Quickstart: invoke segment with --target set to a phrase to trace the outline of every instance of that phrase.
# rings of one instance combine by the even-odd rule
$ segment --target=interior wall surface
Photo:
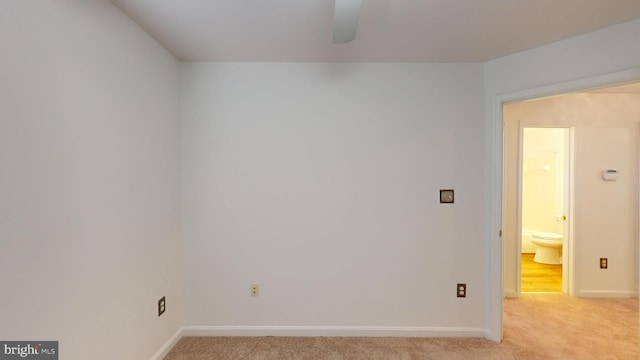
[[[482,220],[483,179],[482,66],[478,64],[307,64],[181,63],[183,233],[185,246],[185,327],[211,334],[248,333],[273,334],[284,327],[294,335],[316,330],[323,334],[402,334],[483,336],[484,306]],[[439,204],[439,189],[455,189],[455,204]],[[456,283],[468,284],[467,298],[456,298]],[[248,290],[252,283],[260,284],[260,296],[251,298]]]
[[[7,341],[59,341],[59,358],[68,360],[149,359],[180,329],[182,319],[178,181],[179,141],[177,87],[178,71],[176,59],[108,1],[61,0],[57,1],[1,1],[0,6],[0,202],[0,271],[3,275],[0,302],[0,339]],[[161,318],[157,313],[157,300],[166,295],[168,310]]]

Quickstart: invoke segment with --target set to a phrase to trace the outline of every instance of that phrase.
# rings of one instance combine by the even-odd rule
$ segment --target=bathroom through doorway
[[[571,235],[569,218],[571,193],[572,135],[572,127],[536,127],[520,122],[519,159],[519,196],[518,200],[520,239],[519,243],[520,265],[520,289],[521,293],[540,292],[567,292],[567,281],[569,257],[569,240]]]

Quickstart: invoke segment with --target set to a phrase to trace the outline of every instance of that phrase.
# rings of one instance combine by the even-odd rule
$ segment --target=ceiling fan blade
[[[359,12],[361,4],[361,0],[335,0],[333,24],[333,37],[332,44],[341,44],[349,42],[355,39],[358,22]]]

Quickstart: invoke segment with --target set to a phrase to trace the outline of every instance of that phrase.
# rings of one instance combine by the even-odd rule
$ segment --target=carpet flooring
[[[285,359],[316,360],[485,360],[491,359],[520,360],[558,359],[635,360],[639,358],[638,346],[638,299],[581,299],[561,294],[524,294],[521,298],[504,300],[504,339],[500,344],[482,339],[461,338],[325,337],[183,337],[165,358],[165,360],[228,360],[235,359],[258,360],[281,360]]]

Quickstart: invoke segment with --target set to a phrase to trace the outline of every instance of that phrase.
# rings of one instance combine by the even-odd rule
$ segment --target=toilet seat
[[[547,240],[562,240],[562,235],[556,233],[544,232],[535,232],[530,235],[534,238],[542,239]]]

